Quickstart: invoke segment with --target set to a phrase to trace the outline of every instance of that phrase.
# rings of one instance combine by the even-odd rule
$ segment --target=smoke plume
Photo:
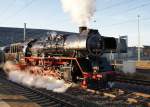
[[[22,84],[29,87],[44,88],[48,90],[51,90],[55,92],[64,92],[72,85],[64,82],[66,81],[62,80],[59,80],[53,77],[48,76],[34,75],[28,72],[29,68],[27,70],[23,71],[19,70],[13,63],[14,62],[6,62],[4,66],[4,69],[7,75],[8,75],[8,79],[14,82],[16,82],[20,84]]]
[[[73,22],[74,22],[80,26],[86,26],[88,25],[90,20],[94,14],[94,13],[96,10],[96,0],[61,0],[62,5],[64,10],[64,12],[69,13],[71,17]]]

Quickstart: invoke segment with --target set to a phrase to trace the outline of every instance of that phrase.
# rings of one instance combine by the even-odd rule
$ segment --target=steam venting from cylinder
[[[64,12],[69,13],[71,17],[73,22],[80,26],[86,26],[88,25],[90,20],[94,14],[96,10],[96,0],[61,0],[62,5]]]
[[[71,84],[66,83],[63,79],[60,80],[55,78],[52,76],[46,76],[31,74],[31,72],[30,71],[34,69],[34,70],[38,70],[42,69],[41,67],[31,66],[33,67],[28,67],[24,70],[19,69],[15,64],[14,62],[8,61],[4,64],[3,68],[8,77],[8,79],[14,82],[30,87],[43,88],[48,90],[52,90],[54,92],[62,93],[66,91],[70,86],[71,88]]]

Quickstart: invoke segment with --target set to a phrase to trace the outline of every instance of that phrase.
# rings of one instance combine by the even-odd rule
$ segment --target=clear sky
[[[140,18],[140,29],[141,41],[141,45],[150,45],[150,0],[97,0],[96,3],[97,7],[96,8],[96,12],[90,23],[89,27],[99,29],[100,33],[103,35],[108,36],[119,37],[119,35],[128,35],[129,39],[129,46],[137,46],[138,29],[137,25],[137,17],[138,13],[141,17]],[[64,13],[64,12],[61,5],[60,0],[0,0],[0,26],[3,27],[23,27],[23,23],[25,22],[27,23],[27,27],[31,28],[50,29],[54,29],[66,31],[78,32],[78,26],[73,23],[72,23],[71,19],[68,14]]]

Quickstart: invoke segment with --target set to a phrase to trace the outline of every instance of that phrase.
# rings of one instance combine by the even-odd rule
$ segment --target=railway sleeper
[[[40,106],[45,107],[53,107],[53,106],[58,104],[59,103],[54,102],[56,103],[48,103],[50,102],[41,103],[37,102]],[[59,104],[59,105],[60,105],[61,104]]]
[[[26,89],[14,89],[13,88],[14,92],[21,94],[25,94],[23,93],[29,94],[33,94],[31,95],[35,94],[35,92],[24,90]]]
[[[65,107],[61,104],[54,104],[56,105],[51,105],[51,107]]]
[[[32,100],[36,100],[36,101],[41,103],[46,102],[53,102],[55,101],[48,99],[45,98],[41,99],[34,99]]]
[[[48,98],[36,96],[26,96],[29,98],[33,100],[44,100]]]
[[[35,98],[36,97],[41,98],[37,96],[40,96],[38,94],[26,93],[25,92],[21,93],[18,92],[18,94],[19,94],[33,98],[31,97]]]

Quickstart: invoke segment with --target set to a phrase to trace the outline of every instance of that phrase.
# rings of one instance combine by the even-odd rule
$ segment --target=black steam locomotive
[[[124,52],[126,52],[127,48],[126,40],[124,39],[117,39],[113,37],[109,37],[101,36],[98,30],[92,29],[87,29],[87,27],[80,27],[79,32],[80,33],[69,34],[71,33],[65,34],[50,33],[46,39],[35,39],[28,41],[30,42],[12,44],[9,46],[4,47],[2,52],[0,53],[5,53],[5,56],[4,54],[0,54],[3,61],[12,60],[19,61],[16,65],[23,69],[30,66],[39,66],[43,68],[45,70],[52,70],[56,71],[61,72],[61,76],[64,80],[69,81],[71,81],[77,83],[81,83],[81,86],[85,88],[89,88],[96,89],[104,88],[108,86],[108,82],[114,80],[116,76],[115,70],[114,69],[107,60],[107,58],[102,56],[106,53]]]
[[[107,87],[108,80],[109,81],[113,81],[111,80],[115,79],[116,74],[114,71],[114,69],[107,60],[107,58],[103,57],[102,58],[103,54],[118,51],[118,46],[122,50],[119,52],[125,52],[127,47],[125,40],[121,40],[124,45],[119,44],[119,46],[118,45],[118,39],[111,37],[107,37],[101,36],[98,30],[92,29],[87,29],[87,27],[80,27],[80,32],[77,34],[67,34],[63,35],[59,34],[60,35],[54,34],[50,34],[46,40],[33,40],[28,43],[25,52],[25,58],[28,65],[39,65],[40,63],[40,59],[44,59],[44,67],[52,67],[59,70],[59,71],[63,72],[63,79],[75,82],[82,81],[82,87],[96,89]]]

